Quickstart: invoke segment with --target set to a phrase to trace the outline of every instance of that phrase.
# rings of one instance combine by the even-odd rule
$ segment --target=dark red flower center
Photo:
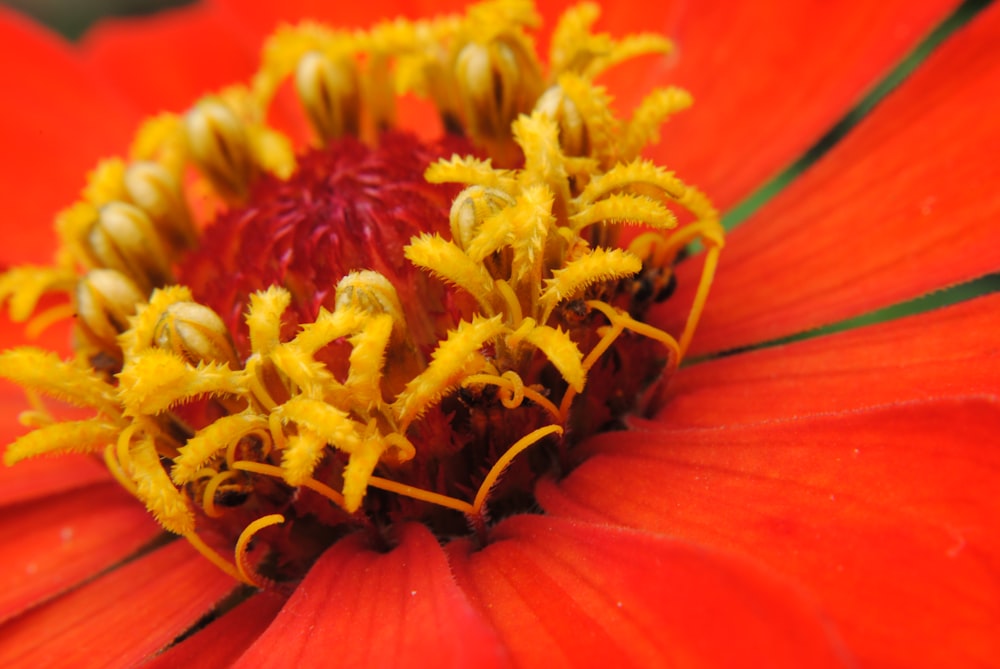
[[[299,157],[297,172],[287,180],[265,177],[256,181],[245,204],[223,212],[204,232],[199,249],[191,253],[180,268],[179,281],[191,288],[196,300],[219,312],[233,336],[242,363],[251,354],[246,318],[250,295],[276,285],[286,288],[293,298],[282,323],[282,339],[288,340],[325,310],[335,309],[334,288],[345,275],[356,270],[377,270],[394,284],[421,357],[428,360],[446,332],[473,316],[475,304],[468,295],[418,270],[405,258],[404,247],[422,233],[449,235],[449,212],[459,187],[427,183],[424,174],[430,163],[453,154],[473,154],[473,148],[456,136],[428,144],[406,133],[385,133],[375,148],[348,137]],[[255,539],[257,571],[277,580],[297,577],[331,541],[349,532],[368,531],[374,545],[390,546],[399,521],[423,521],[441,538],[469,533],[471,520],[457,510],[371,487],[359,512],[349,515],[309,488],[295,488],[281,481],[244,473],[217,488],[213,501],[228,511],[221,519],[199,518],[198,525],[210,542],[229,546],[249,522],[268,513],[282,513],[285,523],[261,530]],[[492,467],[517,440],[552,421],[550,413],[529,399],[510,409],[511,399],[495,384],[459,387],[409,427],[416,456],[396,466],[381,463],[375,472],[404,485],[458,499],[472,499]],[[483,533],[490,522],[514,513],[538,511],[532,489],[540,476],[559,476],[574,465],[568,445],[600,429],[612,428],[620,416],[634,408],[641,391],[659,376],[666,361],[665,352],[651,339],[626,334],[590,373],[587,389],[574,403],[569,424],[573,432],[561,440],[546,439],[513,460],[490,492],[488,518],[472,529]],[[605,321],[575,300],[559,308],[554,318],[585,350],[595,346]],[[644,309],[652,299],[649,276],[594,288],[589,294],[634,311]],[[523,381],[556,398],[566,391],[566,383],[546,357],[539,355],[525,366],[533,373]],[[346,378],[352,347],[346,338],[332,342],[316,355],[337,379]],[[348,457],[331,450],[317,466],[312,477],[339,490]],[[189,409],[189,420],[211,422],[221,409],[201,406],[202,417]],[[246,453],[261,450],[260,440],[251,434],[238,447]],[[194,500],[202,495],[203,481],[188,491]]]

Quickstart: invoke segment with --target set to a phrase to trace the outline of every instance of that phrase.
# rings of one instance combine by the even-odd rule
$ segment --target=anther
[[[479,229],[485,219],[503,210],[516,204],[515,199],[504,191],[498,189],[475,185],[467,188],[458,195],[453,202],[450,213],[450,225],[453,241],[464,250],[469,247],[478,234]]]
[[[514,42],[495,40],[487,44],[470,43],[461,49],[455,61],[454,70],[458,83],[458,90],[465,112],[465,119],[470,133],[474,138],[489,139],[503,139],[509,137],[511,124],[518,114],[529,112],[540,91],[541,78],[534,61],[521,51],[520,45]]]
[[[155,162],[141,161],[130,165],[124,173],[124,184],[126,192],[131,202],[146,212],[156,227],[162,238],[175,252],[194,247],[197,241],[197,236],[187,206],[176,178],[163,166]]]
[[[119,271],[108,269],[98,269],[89,271],[77,284],[74,293],[78,327],[86,334],[88,338],[105,352],[121,358],[116,338],[129,327],[128,318],[135,314],[140,304],[144,303],[145,297],[133,281]]]
[[[231,336],[221,318],[212,309],[193,302],[178,302],[167,307],[156,324],[153,336],[155,344],[160,348],[173,352],[190,364],[205,362],[228,363],[231,369],[239,369],[239,362]]]
[[[334,60],[319,52],[309,52],[299,61],[295,76],[296,90],[311,123],[322,143],[347,135],[358,135],[360,126],[360,88],[356,65],[346,57]]]
[[[565,93],[559,85],[550,88],[539,98],[535,105],[534,110],[548,116],[558,124],[560,141],[564,153],[568,156],[585,156],[590,154],[590,146],[587,128],[583,117],[578,107]]]
[[[140,208],[121,202],[112,202],[100,209],[97,220],[91,226],[86,239],[87,249],[97,266],[114,269],[128,276],[143,292],[148,293],[152,288],[164,285],[171,281],[171,273],[166,255],[149,217]]]
[[[422,369],[424,358],[414,340],[414,333],[409,330],[396,289],[386,277],[374,271],[365,270],[349,273],[338,284],[336,290],[336,310],[355,309],[373,316],[364,332],[352,339],[351,370],[347,385],[357,401],[374,402],[385,393],[394,395],[402,390],[408,380]],[[391,330],[383,336],[379,334],[380,326],[375,319],[380,316],[391,319]]]
[[[406,325],[403,310],[394,286],[386,277],[376,271],[363,270],[349,273],[341,279],[336,288],[335,299],[336,309],[354,308],[372,314],[387,314],[392,318],[394,331],[401,333],[405,331]]]
[[[250,182],[256,170],[247,129],[239,117],[222,102],[210,99],[201,101],[187,113],[184,123],[191,155],[202,172],[220,192],[223,196],[240,199],[246,196]]]

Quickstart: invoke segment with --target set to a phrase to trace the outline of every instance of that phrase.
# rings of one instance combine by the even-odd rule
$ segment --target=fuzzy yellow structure
[[[692,103],[687,93],[669,87],[648,94],[628,121],[615,116],[608,93],[593,81],[602,71],[636,56],[669,51],[670,43],[657,35],[636,35],[617,41],[591,30],[599,11],[589,3],[569,10],[555,29],[546,71],[525,29],[538,23],[531,3],[500,0],[473,6],[465,16],[377,25],[369,31],[341,32],[310,24],[281,28],[265,47],[261,69],[252,81],[202,98],[186,114],[156,116],[139,129],[130,158],[103,161],[92,174],[81,200],[56,218],[62,244],[53,267],[16,267],[0,278],[0,300],[8,299],[14,320],[28,320],[44,293],[68,293],[72,305],[35,315],[36,328],[75,312],[77,356],[70,362],[29,346],[0,354],[0,374],[27,388],[36,408],[23,417],[34,429],[7,448],[5,463],[61,452],[101,452],[110,470],[168,530],[184,536],[234,577],[262,585],[246,562],[245,549],[255,531],[284,521],[279,513],[251,522],[236,542],[233,565],[199,539],[199,524],[225,514],[215,501],[219,491],[249,473],[317,491],[348,514],[362,512],[367,491],[376,488],[464,512],[475,527],[482,526],[489,493],[513,458],[534,443],[567,430],[572,402],[585,388],[590,370],[626,330],[662,343],[669,366],[677,366],[694,331],[724,238],[716,213],[703,193],[638,155],[668,116]],[[446,128],[460,128],[489,158],[452,156],[427,168],[427,181],[461,185],[450,212],[451,239],[431,233],[413,238],[404,253],[414,266],[470,295],[474,313],[440,336],[436,348],[426,357],[417,350],[395,287],[385,276],[369,270],[350,273],[336,287],[335,304],[290,338],[282,337],[282,322],[292,298],[280,285],[250,296],[246,311],[251,354],[240,357],[222,320],[172,279],[173,263],[198,241],[189,202],[196,197],[208,212],[244,201],[261,173],[285,177],[296,170],[290,140],[265,124],[268,106],[280,86],[291,79],[320,146],[343,135],[371,136],[395,123],[397,95],[414,92],[435,102]],[[552,423],[529,429],[489,469],[471,501],[408,485],[376,473],[409,462],[425,445],[413,441],[413,428],[430,409],[461,388],[494,386],[508,411],[533,402]],[[651,267],[666,276],[678,252],[696,238],[707,248],[705,270],[685,328],[677,338],[647,325],[601,296]],[[601,322],[588,347],[559,323],[570,303]],[[95,411],[92,418],[58,422],[36,398],[45,395]],[[176,408],[209,397],[221,416],[196,428]],[[319,353],[332,342],[349,343],[347,375],[336,375]],[[314,475],[331,452],[347,459],[336,489]],[[556,371],[562,382],[547,386],[537,378],[537,351]],[[615,246],[621,223],[645,229],[626,249]]]

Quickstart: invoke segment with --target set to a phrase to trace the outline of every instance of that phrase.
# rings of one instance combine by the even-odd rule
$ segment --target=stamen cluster
[[[499,0],[472,7],[465,16],[411,23],[399,21],[348,34],[312,24],[281,28],[265,47],[262,68],[248,87],[233,87],[199,101],[186,114],[155,117],[139,130],[130,161],[106,160],[94,172],[81,200],[56,220],[63,244],[54,267],[19,267],[0,277],[0,299],[9,298],[13,318],[26,321],[46,293],[69,293],[72,304],[36,315],[35,328],[73,313],[76,357],[69,361],[27,346],[0,354],[0,374],[26,387],[36,406],[22,418],[35,429],[8,447],[5,462],[62,452],[102,453],[109,470],[171,532],[184,536],[222,568],[252,585],[297,576],[325,545],[344,532],[366,527],[379,537],[399,518],[421,519],[443,534],[456,529],[427,508],[458,512],[484,538],[489,512],[528,496],[535,478],[553,469],[545,456],[512,471],[513,458],[535,444],[550,444],[550,456],[565,468],[567,445],[636,406],[616,398],[654,391],[680,361],[695,329],[723,238],[716,214],[702,193],[638,155],[669,114],[690,104],[687,94],[672,88],[652,92],[626,122],[613,115],[610,97],[593,79],[622,60],[670,49],[662,37],[641,34],[618,41],[590,32],[598,10],[587,4],[567,11],[554,32],[547,75],[524,28],[538,23],[531,3]],[[266,125],[270,104],[284,84],[292,83],[321,150],[334,151],[344,136],[372,137],[396,124],[396,95],[415,92],[434,102],[446,131],[466,136],[480,153],[434,161],[422,175],[430,184],[458,184],[445,227],[429,225],[404,246],[405,260],[454,294],[444,318],[433,318],[400,299],[400,277],[365,268],[349,271],[324,290],[315,318],[288,334],[289,309],[302,285],[290,276],[236,306],[244,314],[249,349],[237,344],[228,322],[176,279],[178,264],[200,246],[197,220],[241,210],[265,179],[286,179],[299,169],[290,138]],[[668,293],[674,260],[693,239],[708,248],[703,276],[686,326],[677,338],[641,322],[652,300]],[[656,363],[639,380],[612,389],[613,351]],[[59,421],[37,400],[38,393],[94,410],[93,418]],[[271,549],[253,559],[247,546],[263,530]],[[641,231],[624,249],[617,244],[623,223]],[[233,565],[216,550],[235,550]],[[284,533],[264,528],[285,523]]]

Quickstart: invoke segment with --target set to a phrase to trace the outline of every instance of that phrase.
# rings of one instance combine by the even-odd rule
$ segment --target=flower
[[[580,446],[590,457],[562,480],[540,482],[535,494],[546,515],[517,514],[495,525],[484,549],[460,539],[442,549],[421,524],[404,526],[396,549],[380,554],[347,537],[325,553],[286,603],[257,593],[167,652],[156,662],[216,666],[242,656],[243,665],[411,662],[617,664],[730,664],[758,654],[767,664],[990,664],[997,659],[998,585],[994,562],[997,405],[996,295],[941,310],[836,335],[708,359],[676,372],[662,409],[650,419],[630,419],[630,432],[608,432]],[[910,80],[816,166],[731,234],[692,352],[704,355],[769,341],[998,269],[994,197],[998,12],[992,7],[954,37]],[[628,92],[645,76],[677,82],[695,91],[697,112],[675,118],[655,153],[726,208],[806,146],[890,63],[947,11],[947,3],[882,3],[877,7],[826,8],[823,22],[794,2],[766,20],[701,3],[676,19],[679,56],[651,72],[625,73],[615,85]],[[91,460],[28,461],[0,474],[9,519],[4,564],[11,565],[2,609],[8,618],[0,649],[4,663],[136,663],[172,641],[228,593],[233,583],[180,541],[117,564],[158,532]],[[128,31],[98,33],[79,55],[11,19],[3,22],[4,41],[33,68],[2,73],[7,89],[20,92],[2,128],[17,191],[7,194],[11,220],[43,221],[73,196],[95,156],[120,147],[137,119],[123,96],[145,110],[186,107],[193,97],[250,73],[241,45],[272,28],[267,4],[233,10],[222,3],[182,11]],[[652,322],[676,333],[670,303],[690,303],[700,265],[678,265],[678,292]],[[52,239],[33,229],[4,261],[42,261]],[[617,34],[648,18],[607,9],[604,26]],[[765,99],[760,67],[775,61],[787,70]],[[204,68],[205,53],[190,44],[200,32],[222,57]],[[167,51],[178,66],[171,79],[152,70]],[[347,24],[393,11],[366,5]],[[15,434],[13,412],[6,412],[7,434]],[[289,19],[305,12],[289,2]]]

